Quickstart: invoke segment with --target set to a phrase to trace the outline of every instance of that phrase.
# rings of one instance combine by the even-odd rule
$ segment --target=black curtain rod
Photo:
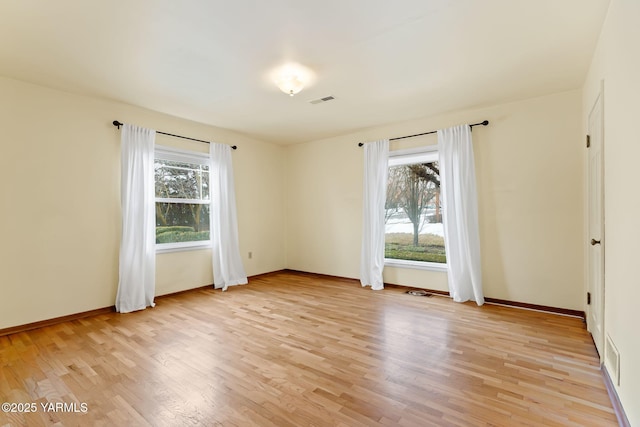
[[[179,138],[210,144],[210,141],[202,140],[188,137],[169,133],[158,131],[156,131],[156,133]],[[119,128],[124,124],[120,122],[116,120],[115,120],[111,123],[119,129]],[[234,150],[238,149],[236,145],[234,145],[230,147]]]
[[[436,131],[431,131],[417,134],[399,137],[392,138],[388,139],[391,141],[398,140],[426,135],[431,134],[437,133],[437,129]],[[478,125],[487,126],[489,123],[488,119],[483,121],[478,123],[477,123],[469,125],[470,127],[471,128],[475,126],[480,126]],[[358,143],[358,146],[361,147],[365,144],[361,142],[362,143]]]

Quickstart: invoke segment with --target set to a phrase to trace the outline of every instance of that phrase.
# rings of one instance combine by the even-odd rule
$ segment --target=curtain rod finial
[[[487,120],[485,120],[482,122],[480,123],[484,126],[487,126],[489,123],[489,121]]]
[[[119,129],[119,128],[124,124],[120,122],[116,120],[115,120],[111,123]]]

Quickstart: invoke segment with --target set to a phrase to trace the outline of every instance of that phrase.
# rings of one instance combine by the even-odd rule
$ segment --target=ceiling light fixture
[[[276,84],[279,89],[290,96],[293,96],[301,91],[306,86],[313,82],[314,73],[307,68],[297,63],[287,63],[274,70],[271,74],[272,81]]]
[[[277,79],[276,83],[280,90],[289,95],[293,96],[298,93],[304,88],[304,84],[301,80],[300,76],[293,74],[283,75]]]

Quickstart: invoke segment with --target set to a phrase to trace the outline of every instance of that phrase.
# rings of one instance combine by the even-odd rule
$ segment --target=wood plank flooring
[[[617,422],[602,379],[594,346],[581,319],[497,306],[453,303],[448,297],[413,297],[397,286],[374,292],[353,281],[286,272],[251,280],[249,285],[234,287],[227,291],[199,290],[159,299],[155,308],[129,314],[104,314],[0,338],[0,402],[37,404],[35,413],[0,412],[0,426],[93,426],[501,426],[616,426]],[[60,410],[45,410],[41,404],[58,403]]]

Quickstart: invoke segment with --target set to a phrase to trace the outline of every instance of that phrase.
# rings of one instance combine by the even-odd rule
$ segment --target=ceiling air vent
[[[308,102],[312,104],[317,104],[330,101],[336,99],[332,96],[328,96],[324,97],[316,99],[315,99]]]

